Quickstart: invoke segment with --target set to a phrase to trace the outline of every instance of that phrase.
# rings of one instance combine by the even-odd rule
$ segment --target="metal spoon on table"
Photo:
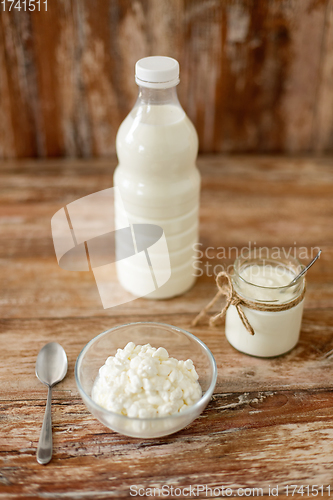
[[[67,372],[68,364],[66,353],[62,347],[57,342],[52,342],[45,345],[40,351],[37,357],[35,372],[37,377],[43,383],[48,386],[48,393],[45,413],[37,450],[37,461],[41,464],[46,464],[51,460],[53,448],[52,439],[52,425],[51,410],[52,388],[58,383],[63,380]]]
[[[292,286],[297,282],[299,278],[301,278],[316,261],[319,258],[322,251],[321,252],[321,248],[318,253],[308,265],[286,286]]]

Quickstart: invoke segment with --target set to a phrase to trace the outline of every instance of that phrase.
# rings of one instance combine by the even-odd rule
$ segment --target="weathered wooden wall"
[[[333,151],[333,0],[48,0],[48,12],[1,11],[0,16],[0,158],[48,156],[104,156],[114,152],[115,136],[118,126],[133,104],[137,90],[133,77],[135,60],[148,55],[169,55],[179,59],[181,66],[181,81],[179,92],[182,104],[195,124],[199,133],[201,152],[326,152]]]

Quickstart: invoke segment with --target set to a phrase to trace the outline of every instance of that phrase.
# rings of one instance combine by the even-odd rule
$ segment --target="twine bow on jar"
[[[301,302],[304,298],[306,290],[306,284],[304,278],[304,286],[301,294],[290,302],[274,304],[264,303],[247,299],[238,294],[233,285],[231,276],[227,272],[223,271],[216,276],[216,282],[218,289],[218,291],[213,299],[201,311],[192,322],[192,326],[196,326],[201,319],[206,316],[208,312],[222,295],[226,297],[226,301],[220,312],[214,316],[210,317],[208,325],[213,326],[217,324],[218,320],[224,317],[229,306],[232,305],[236,307],[239,316],[245,328],[253,336],[255,332],[241,306],[243,306],[253,310],[273,312],[278,312],[290,309],[294,307]]]

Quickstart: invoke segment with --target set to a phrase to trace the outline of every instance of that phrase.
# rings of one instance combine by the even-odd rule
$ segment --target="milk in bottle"
[[[195,163],[198,150],[198,138],[194,127],[179,103],[176,88],[179,81],[179,64],[175,59],[160,56],[141,59],[136,64],[135,80],[139,87],[138,99],[132,110],[122,123],[117,134],[116,146],[119,163],[114,173],[114,184],[119,190],[123,203],[115,203],[115,228],[123,228],[127,219],[130,224],[155,224],[161,226],[165,234],[170,260],[171,276],[166,283],[149,294],[148,298],[164,299],[184,293],[194,284],[195,278],[193,264],[195,254],[194,246],[198,239],[198,218],[200,183],[200,175]],[[117,272],[119,281],[125,289],[138,296],[142,296],[142,288],[129,260],[123,259],[117,262]],[[142,276],[145,271],[142,267]]]

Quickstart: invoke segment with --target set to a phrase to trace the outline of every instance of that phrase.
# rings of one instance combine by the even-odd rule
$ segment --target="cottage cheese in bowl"
[[[105,363],[101,368],[92,389],[91,397],[95,403],[112,412],[133,418],[157,418],[181,413],[197,402],[202,397],[202,391],[198,380],[198,376],[191,358],[184,361],[170,357],[166,349],[162,347],[156,348],[148,344],[136,346],[134,342],[130,342],[122,349],[118,349],[115,355],[108,357]]]
[[[183,429],[199,416],[210,401],[217,379],[217,367],[213,356],[208,348],[201,340],[190,333],[176,326],[153,322],[139,322],[116,326],[94,337],[82,350],[77,359],[75,367],[75,378],[79,392],[88,410],[105,426],[124,435],[139,438],[154,438],[168,435]]]

